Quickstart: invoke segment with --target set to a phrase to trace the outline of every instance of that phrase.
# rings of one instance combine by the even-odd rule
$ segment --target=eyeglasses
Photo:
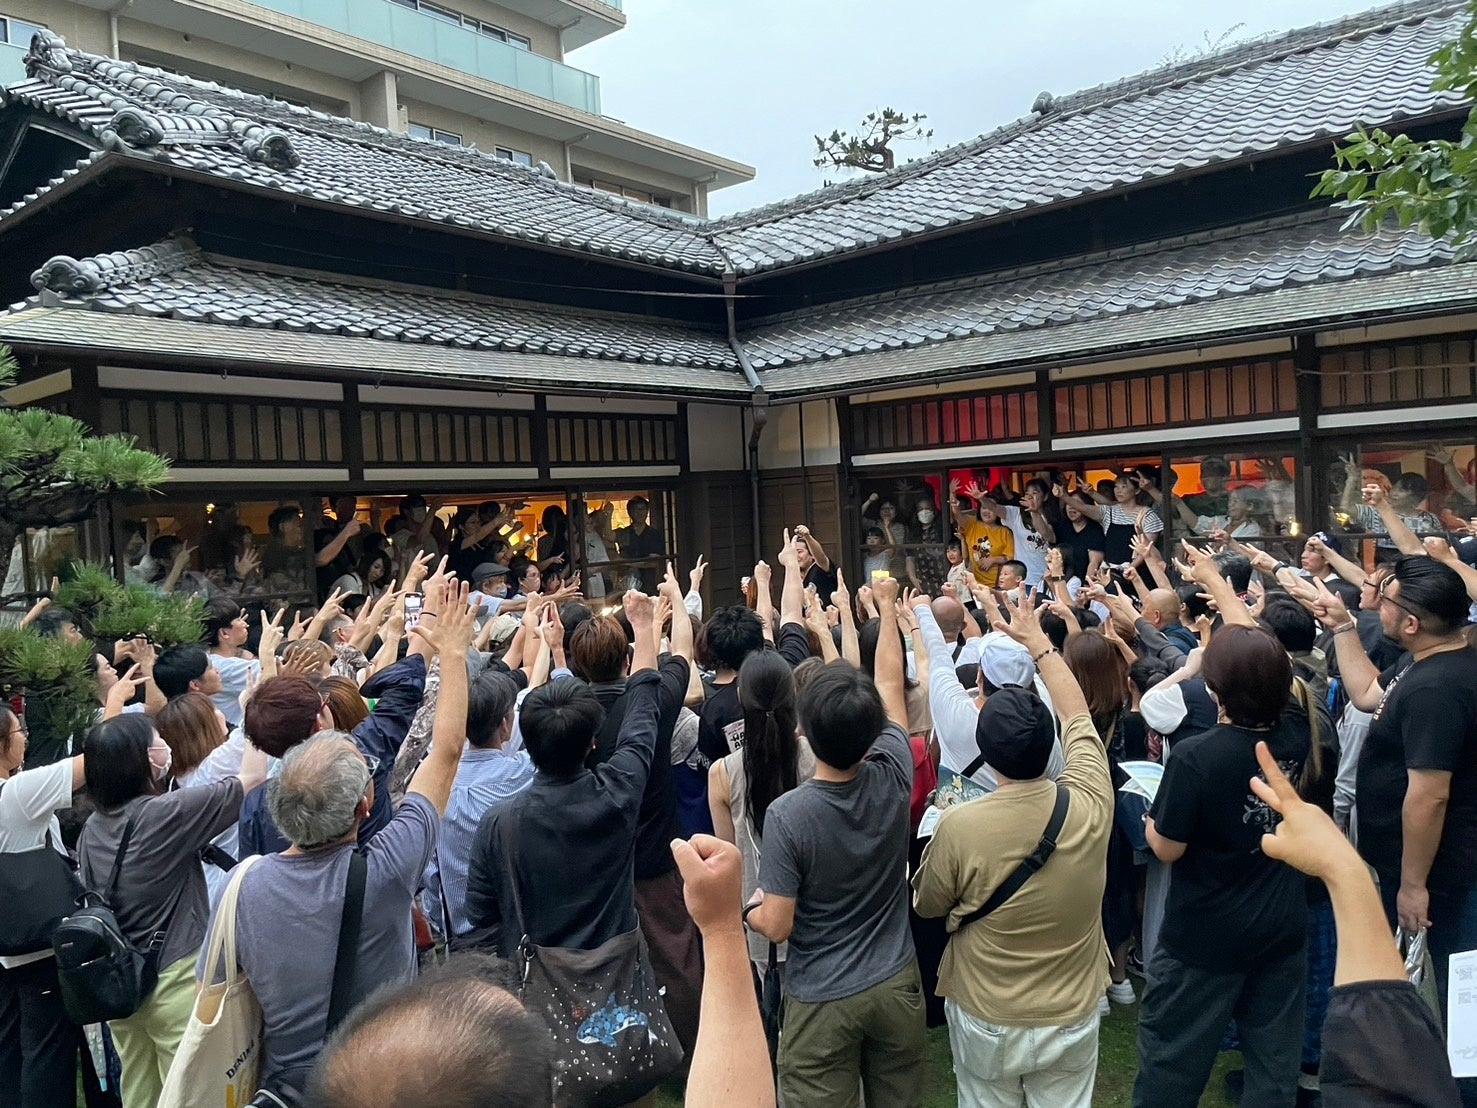
[[[368,755],[364,755],[364,760],[371,779],[376,775],[378,770],[382,763],[380,758]]]
[[[1386,590],[1389,584],[1393,583],[1395,579],[1390,577],[1382,581],[1378,588],[1379,599],[1381,603],[1388,602],[1418,619],[1423,619],[1423,614],[1417,610],[1393,597],[1388,595]]]

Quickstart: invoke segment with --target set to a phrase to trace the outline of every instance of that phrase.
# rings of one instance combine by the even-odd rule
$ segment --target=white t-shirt
[[[1014,557],[1026,566],[1026,583],[1033,587],[1039,587],[1046,573],[1047,565],[1047,552],[1050,548],[1044,537],[1030,525],[1026,514],[1017,506],[1001,505],[1001,520],[1014,536]]]
[[[49,830],[56,850],[66,856],[55,811],[71,805],[73,766],[71,759],[67,758],[50,765],[24,771],[6,780],[0,788],[0,852],[18,853],[44,847]],[[0,967],[9,969],[53,956],[50,949],[30,954],[0,957]]]
[[[260,676],[260,660],[209,654],[209,661],[219,672],[222,684],[221,691],[211,696],[211,700],[222,713],[231,728],[239,727],[243,721],[244,713],[239,700],[248,686],[252,673]]]
[[[240,774],[246,743],[243,729],[235,727],[226,741],[212,751],[201,764],[186,773],[177,776],[176,781],[181,788],[207,786]],[[230,879],[230,874],[214,864],[202,861],[211,909],[215,908]],[[211,840],[214,845],[239,861],[238,824],[234,824]]]

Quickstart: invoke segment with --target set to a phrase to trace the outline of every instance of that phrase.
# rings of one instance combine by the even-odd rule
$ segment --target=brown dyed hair
[[[159,733],[171,750],[173,775],[178,777],[191,771],[203,763],[210,753],[226,741],[227,733],[217,716],[216,708],[210,697],[198,692],[187,692],[168,701],[155,720]]]
[[[324,679],[317,685],[320,698],[326,699],[334,720],[334,726],[341,731],[351,732],[368,717],[369,711],[356,683],[350,678],[335,675]]]
[[[1293,673],[1291,662],[1285,648],[1272,633],[1261,628],[1233,625],[1223,627],[1214,634],[1203,656],[1202,671],[1206,684],[1232,724],[1243,727],[1269,727],[1279,722],[1288,705]]]
[[[1125,660],[1115,645],[1098,629],[1094,628],[1069,635],[1062,651],[1064,660],[1083,692],[1095,728],[1104,742],[1110,742],[1129,693],[1128,668]]]
[[[249,740],[268,755],[280,758],[290,749],[308,738],[316,731],[317,718],[322,706],[322,699],[312,683],[300,676],[280,674],[261,683],[245,708],[244,729]]]
[[[590,683],[616,681],[625,674],[628,655],[628,642],[625,631],[618,620],[612,616],[595,616],[581,624],[570,637],[570,669],[580,678]]]

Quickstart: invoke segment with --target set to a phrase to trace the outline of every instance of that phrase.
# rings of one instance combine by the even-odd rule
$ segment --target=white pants
[[[990,1024],[963,1010],[950,999],[944,1001],[961,1108],[1090,1108],[1098,1057],[1099,1018],[1096,1011],[1082,1023],[1064,1027],[1009,1027]]]

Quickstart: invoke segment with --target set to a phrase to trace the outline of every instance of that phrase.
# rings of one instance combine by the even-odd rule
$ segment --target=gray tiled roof
[[[745,332],[743,343],[766,389],[777,397],[1020,367],[1192,340],[1214,341],[1269,330],[1280,331],[1398,311],[1428,312],[1477,302],[1477,263],[1451,264],[1452,248],[1417,231],[1388,228],[1373,234],[1340,231],[1338,220],[1276,221],[1245,229],[1018,271],[986,281],[962,282],[862,301],[823,312],[777,318]]]
[[[1341,230],[1340,220],[1321,213],[1317,218],[1297,217],[1010,271],[981,278],[917,288],[813,311],[790,313],[744,330],[743,345],[759,371],[886,350],[911,348],[992,333],[1045,328],[1106,316],[1143,313],[1198,301],[1233,297],[1299,284],[1336,280],[1448,260],[1452,249],[1415,230],[1384,229],[1372,234]]]
[[[723,334],[605,313],[567,311],[467,295],[280,270],[206,255],[187,239],[175,238],[148,247],[83,259],[60,257],[49,260],[31,276],[39,294],[11,311],[47,306],[284,332],[376,340],[383,343],[555,357],[584,366],[570,371],[609,386],[673,388],[684,379],[672,369],[682,369],[694,389],[744,384],[738,363]]]
[[[1411,0],[1056,99],[1042,112],[895,170],[708,223],[604,196],[474,151],[428,142],[163,71],[71,50],[49,32],[28,58],[30,77],[2,92],[0,99],[55,114],[107,149],[281,193],[714,277],[731,266],[741,275],[834,256],[1038,208],[1346,133],[1358,122],[1391,123],[1459,110],[1463,102],[1456,92],[1431,92],[1428,56],[1463,20],[1461,0]]]
[[[664,267],[715,274],[724,269],[722,253],[704,236],[695,221],[557,181],[547,168],[526,168],[471,149],[433,143],[171,73],[70,49],[48,32],[27,56],[28,78],[2,91],[3,102],[21,104],[68,121],[105,149],[134,153],[170,165],[322,202],[347,205]]]
[[[725,218],[709,228],[742,275],[999,217],[1014,217],[1031,208],[1124,187],[1321,138],[1342,137],[1359,121],[1386,124],[1460,108],[1464,102],[1457,92],[1432,92],[1428,56],[1464,23],[1462,5],[1454,0],[1425,0],[1382,8],[1054,100],[1050,112],[1032,115],[977,139],[893,170]]]

